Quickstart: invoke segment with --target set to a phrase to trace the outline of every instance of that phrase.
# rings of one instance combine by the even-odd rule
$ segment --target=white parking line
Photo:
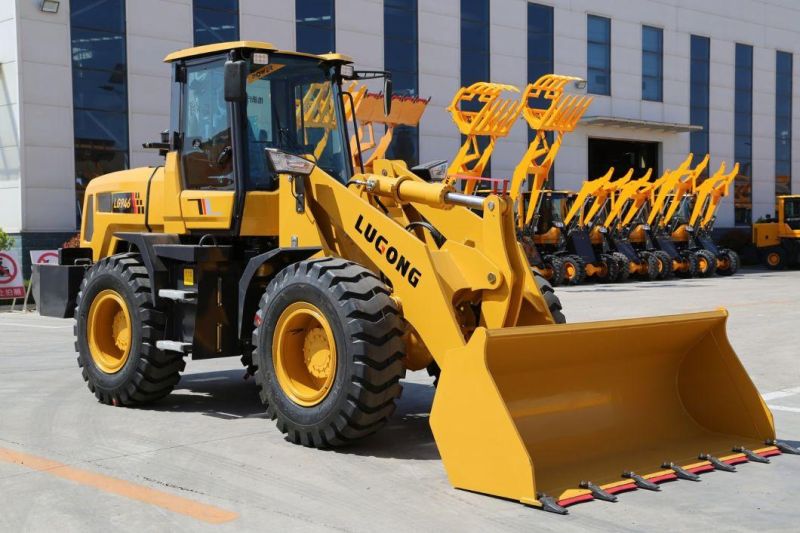
[[[5,326],[26,327],[30,328],[49,329],[61,329],[72,328],[72,325],[61,325],[57,326],[49,325],[41,325],[35,324],[19,323],[0,321],[0,327]]]
[[[800,387],[796,387],[792,388],[786,389],[763,394],[763,399],[767,402],[771,400],[793,396],[799,394],[800,394]]]
[[[768,405],[771,410],[778,411],[783,411],[787,412],[800,413],[800,408],[790,407],[786,406],[772,405]]]

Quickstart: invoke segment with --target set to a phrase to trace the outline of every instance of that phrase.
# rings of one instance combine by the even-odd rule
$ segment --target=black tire
[[[550,283],[544,277],[537,273],[534,273],[534,278],[541,293],[546,302],[551,313],[554,319],[555,323],[560,324],[566,323],[566,319],[563,313],[561,303]]]
[[[564,280],[564,284],[569,285],[578,285],[584,283],[586,279],[586,266],[584,260],[580,257],[576,255],[566,255],[560,257],[564,266],[565,275]],[[575,271],[574,275],[570,278],[567,274],[571,267]]]
[[[548,280],[551,286],[555,287],[563,284],[565,275],[565,267],[563,261],[557,256],[550,255],[544,257],[543,260],[546,268],[548,268],[552,274]],[[541,276],[541,274],[535,271],[535,275]]]
[[[672,279],[675,276],[672,258],[668,253],[662,250],[654,251],[654,254],[657,258],[661,264],[659,279],[666,280]]]
[[[705,278],[714,276],[717,267],[716,256],[708,250],[700,250],[694,253],[698,260],[698,268],[697,273],[699,277]],[[704,270],[699,266],[704,259],[707,266]]]
[[[619,265],[615,258],[610,254],[601,254],[600,259],[605,269],[605,276],[598,276],[597,280],[602,283],[609,283],[616,282],[619,276]]]
[[[736,274],[740,267],[740,259],[738,253],[730,249],[725,248],[720,250],[720,254],[721,258],[727,261],[727,268],[717,268],[717,274],[724,276],[730,276]]]
[[[645,280],[652,281],[658,279],[659,275],[659,260],[657,256],[652,252],[646,251],[642,251],[640,254],[647,267],[646,273],[642,275]]]
[[[624,282],[628,280],[630,276],[630,266],[631,262],[626,255],[620,252],[613,252],[612,255],[618,264],[618,276],[616,280],[618,282]]]
[[[151,283],[146,270],[137,254],[121,254],[102,259],[86,272],[76,301],[75,348],[78,353],[78,363],[88,387],[102,403],[125,406],[129,406],[151,402],[167,396],[178,382],[185,363],[182,355],[174,352],[162,352],[156,348],[156,342],[164,338],[165,314],[152,306],[150,295]],[[100,369],[92,356],[87,339],[87,323],[89,310],[94,299],[104,290],[112,290],[123,298],[131,319],[131,340],[129,356],[123,367],[114,373],[107,373]]]
[[[682,251],[680,257],[681,261],[685,267],[683,270],[676,271],[676,276],[683,278],[693,278],[698,276],[698,261],[696,255],[690,251]]]
[[[762,253],[763,261],[766,267],[771,270],[783,270],[787,268],[788,264],[788,255],[785,249],[780,246],[774,246],[768,248]]]
[[[252,359],[261,400],[270,419],[276,420],[277,427],[293,443],[320,448],[343,445],[371,434],[380,429],[395,410],[395,400],[400,396],[402,388],[399,380],[405,375],[402,318],[386,286],[372,272],[357,264],[338,258],[325,258],[298,262],[285,268],[270,282],[259,304],[252,341],[254,348]],[[337,352],[335,376],[328,392],[317,404],[306,407],[292,400],[284,391],[278,382],[272,355],[273,336],[278,319],[287,307],[295,302],[307,302],[319,309],[331,327]]]

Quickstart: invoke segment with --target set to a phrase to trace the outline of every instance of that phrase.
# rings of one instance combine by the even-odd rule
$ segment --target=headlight
[[[607,233],[607,228],[605,227],[599,227],[599,232],[602,233]]]
[[[688,226],[685,227],[686,231],[690,233],[694,231],[694,228],[691,226],[686,225]]]
[[[642,227],[642,229],[646,231],[650,230],[650,226],[647,224],[643,224]]]
[[[435,160],[437,161],[428,162],[415,166],[410,169],[412,172],[426,181],[431,182],[443,181],[447,176],[448,162],[445,160]]]
[[[266,148],[267,155],[273,170],[277,173],[297,175],[309,175],[312,171],[315,165],[313,162],[298,156],[290,154],[274,148]]]
[[[553,226],[559,228],[563,228],[564,226],[565,225],[561,222],[555,221],[553,222]]]

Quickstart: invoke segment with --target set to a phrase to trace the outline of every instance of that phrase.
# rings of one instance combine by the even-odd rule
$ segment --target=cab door
[[[186,228],[190,230],[227,230],[231,228],[235,191],[234,168],[234,155],[231,122],[228,103],[224,100],[224,69],[225,59],[217,57],[187,63],[183,90],[181,110],[181,172],[184,184],[180,197],[180,206]]]

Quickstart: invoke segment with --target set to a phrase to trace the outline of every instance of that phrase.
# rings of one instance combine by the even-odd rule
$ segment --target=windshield
[[[800,198],[787,198],[784,203],[785,208],[785,223],[789,225],[792,230],[800,230]]]
[[[338,89],[331,80],[330,66],[321,65],[318,59],[276,55],[270,55],[268,64],[257,64],[250,58],[247,85],[248,150],[250,157],[250,173],[251,188],[260,188],[257,184],[272,181],[266,161],[265,148],[275,148],[310,159],[328,174],[344,183],[350,178],[351,171],[343,132],[339,130],[337,112]]]

